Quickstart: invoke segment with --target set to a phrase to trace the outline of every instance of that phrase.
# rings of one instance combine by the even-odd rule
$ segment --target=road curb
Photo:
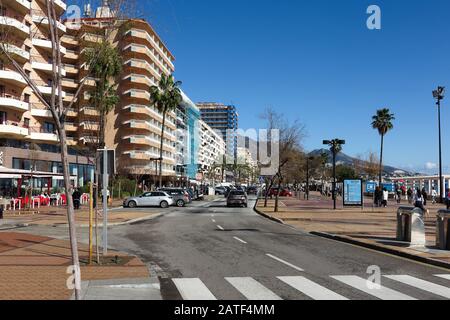
[[[134,219],[123,222],[114,223],[110,223],[109,222],[108,227],[112,227],[119,226],[129,225],[140,222],[149,221],[160,217],[164,215],[166,213],[158,213],[160,214],[152,215],[148,216]],[[68,224],[53,224],[55,225],[50,225],[53,227],[68,227]],[[84,225],[77,225],[78,228],[88,228],[90,224],[86,224]],[[100,227],[104,226],[102,222],[99,226]]]
[[[419,262],[443,268],[450,269],[450,263],[448,263],[430,258],[424,257],[419,256],[405,252],[400,251],[380,245],[359,241],[351,237],[347,236],[336,235],[322,232],[313,231],[309,234],[332,240],[346,243],[378,251],[398,256]]]
[[[258,199],[255,204],[253,210],[258,214],[268,219],[278,223],[281,224],[285,225],[285,222],[282,220],[271,216],[257,209],[257,204],[258,206],[259,199]]]

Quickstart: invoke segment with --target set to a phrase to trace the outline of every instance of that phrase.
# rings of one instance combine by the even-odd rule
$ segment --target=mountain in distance
[[[384,170],[385,174],[392,176],[415,176],[419,174],[412,172],[406,170],[385,165]],[[340,152],[336,157],[336,163],[339,165],[344,165],[353,166],[355,162],[356,158],[349,156],[342,152]],[[318,149],[309,153],[309,156],[318,157],[324,153],[328,155],[328,161],[331,165],[332,161],[332,152],[328,149]]]

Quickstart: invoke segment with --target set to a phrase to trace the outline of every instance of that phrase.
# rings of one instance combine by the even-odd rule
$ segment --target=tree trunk
[[[275,201],[274,212],[278,212],[279,210],[279,195],[281,190],[281,186],[282,180],[281,175],[279,178],[278,185],[278,189],[276,193]]]
[[[60,139],[61,153],[61,158],[63,170],[64,183],[66,188],[67,210],[67,214],[69,229],[69,233],[71,249],[72,261],[75,283],[75,299],[78,300],[81,298],[81,287],[80,289],[81,281],[80,268],[78,250],[78,246],[76,236],[75,214],[74,210],[72,194],[72,189],[71,185],[68,155],[68,150],[66,140],[66,135],[64,131],[61,126],[58,126],[58,131]]]
[[[160,153],[159,172],[159,187],[162,188],[162,171],[163,153],[164,135],[165,130],[165,126],[166,116],[167,111],[165,108],[163,111],[163,119],[161,133]]]
[[[267,183],[266,186],[266,192],[265,196],[264,207],[266,208],[268,204],[268,197],[269,193],[273,186],[274,182],[274,178],[273,177],[270,181],[270,183],[268,187],[267,188]]]
[[[382,133],[381,138],[381,146],[380,159],[379,176],[379,186],[381,189],[382,184],[382,180],[383,164],[383,154],[384,140],[384,136]]]

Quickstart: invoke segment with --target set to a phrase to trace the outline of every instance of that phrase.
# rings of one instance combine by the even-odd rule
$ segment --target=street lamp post
[[[309,202],[310,183],[309,185],[310,180],[309,173],[310,168],[309,167],[310,161],[314,160],[314,157],[308,157],[307,160],[306,177],[307,175],[306,188],[306,197]]]
[[[325,145],[329,145],[331,148],[331,150],[333,158],[333,184],[332,188],[333,206],[333,207],[335,211],[337,207],[336,202],[336,183],[337,185],[336,176],[336,157],[340,150],[341,146],[345,144],[347,142],[344,140],[339,139],[335,139],[333,140],[324,140],[323,143]]]
[[[438,120],[439,142],[439,176],[440,198],[440,203],[444,203],[444,194],[445,190],[443,182],[442,161],[442,148],[441,127],[441,100],[443,100],[444,99],[445,87],[438,87],[438,89],[433,91],[433,96],[437,101],[436,105],[438,106]]]

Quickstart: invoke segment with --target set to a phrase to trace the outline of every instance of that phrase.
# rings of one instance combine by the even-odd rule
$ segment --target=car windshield
[[[234,196],[238,195],[236,196],[245,196],[245,193],[242,191],[233,191],[229,194],[231,195]]]

